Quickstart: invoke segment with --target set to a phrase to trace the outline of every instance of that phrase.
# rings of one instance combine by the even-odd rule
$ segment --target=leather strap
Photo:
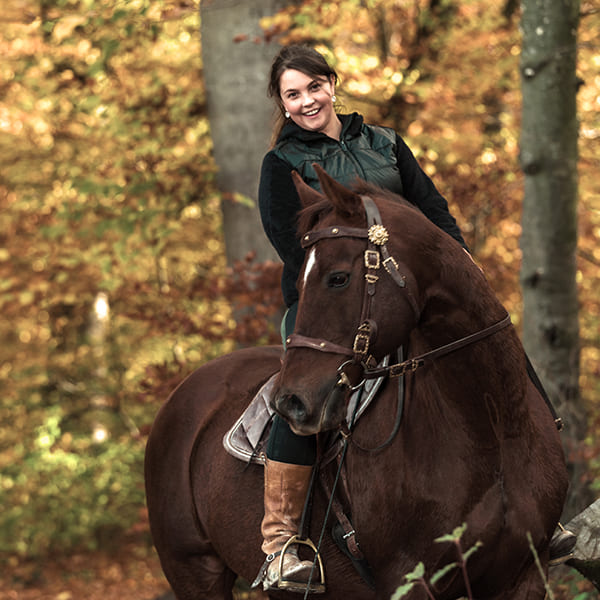
[[[356,537],[356,532],[350,520],[345,513],[341,503],[336,495],[333,491],[333,487],[331,479],[331,475],[328,470],[324,469],[321,473],[320,481],[324,489],[326,497],[331,498],[332,508],[334,513],[344,532],[343,538],[350,553],[355,559],[364,559],[364,555],[361,550]],[[344,491],[347,497],[347,491],[345,481],[343,481]]]
[[[392,256],[388,252],[386,243],[376,246],[379,250],[383,259],[382,263],[387,272],[389,273],[399,287],[404,288],[406,285],[405,277],[401,275],[398,269],[398,265]],[[363,196],[362,199],[366,214],[368,229],[373,225],[381,225],[382,222],[379,211],[374,201],[369,196]]]
[[[354,351],[353,350],[337,344],[322,339],[312,338],[294,333],[286,338],[286,348],[296,348],[303,347],[328,353],[341,354],[345,356],[354,356]]]
[[[402,362],[385,367],[364,369],[363,378],[368,379],[386,376],[396,377],[415,370],[424,365],[426,361],[430,361],[455,351],[490,336],[511,324],[511,319],[508,313],[505,318],[491,326],[450,343]]]
[[[357,228],[342,226],[336,226],[332,227],[310,231],[301,238],[301,244],[304,249],[323,239],[339,238],[348,237],[362,239],[366,239],[368,236],[368,231],[363,228]]]

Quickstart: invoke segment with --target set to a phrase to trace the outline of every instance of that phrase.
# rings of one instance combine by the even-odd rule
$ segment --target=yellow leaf
[[[55,26],[52,33],[54,40],[58,43],[62,42],[65,38],[69,37],[78,26],[87,22],[87,17],[82,15],[69,15],[59,20]]]

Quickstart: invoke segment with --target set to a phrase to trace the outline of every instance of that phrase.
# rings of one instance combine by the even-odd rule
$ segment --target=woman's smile
[[[303,114],[307,117],[311,117],[316,115],[321,110],[317,108],[318,109],[314,109],[308,112],[306,112]]]

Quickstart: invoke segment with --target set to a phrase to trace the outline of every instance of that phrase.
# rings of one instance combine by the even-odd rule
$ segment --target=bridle
[[[377,368],[377,360],[369,354],[370,348],[377,334],[377,325],[371,318],[371,309],[381,268],[387,272],[403,293],[403,297],[409,304],[417,319],[419,318],[419,310],[414,296],[406,283],[406,277],[400,273],[398,263],[389,253],[387,246],[389,235],[387,229],[383,226],[378,208],[372,198],[363,195],[361,197],[367,220],[367,228],[358,228],[343,226],[335,226],[310,231],[303,236],[301,243],[305,250],[323,239],[354,238],[367,240],[367,248],[364,253],[365,285],[360,322],[351,348],[340,345],[321,338],[314,338],[293,333],[286,340],[286,348],[307,348],[328,353],[339,354],[347,358],[338,369],[339,379],[336,385],[355,390],[361,387],[366,380],[385,376],[398,377],[408,372],[415,371],[427,362],[448,354],[487,337],[508,326],[511,322],[509,314],[491,326],[420,355],[398,363]],[[345,369],[352,365],[359,365],[362,370],[362,379],[357,385],[352,385]]]

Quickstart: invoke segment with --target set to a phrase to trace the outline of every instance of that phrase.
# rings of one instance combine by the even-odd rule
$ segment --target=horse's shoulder
[[[283,350],[281,346],[274,345],[272,346],[264,346],[244,348],[239,349],[211,360],[200,367],[193,373],[201,373],[204,371],[221,373],[227,376],[234,374],[240,375],[245,372],[270,371],[273,364],[279,365]]]

